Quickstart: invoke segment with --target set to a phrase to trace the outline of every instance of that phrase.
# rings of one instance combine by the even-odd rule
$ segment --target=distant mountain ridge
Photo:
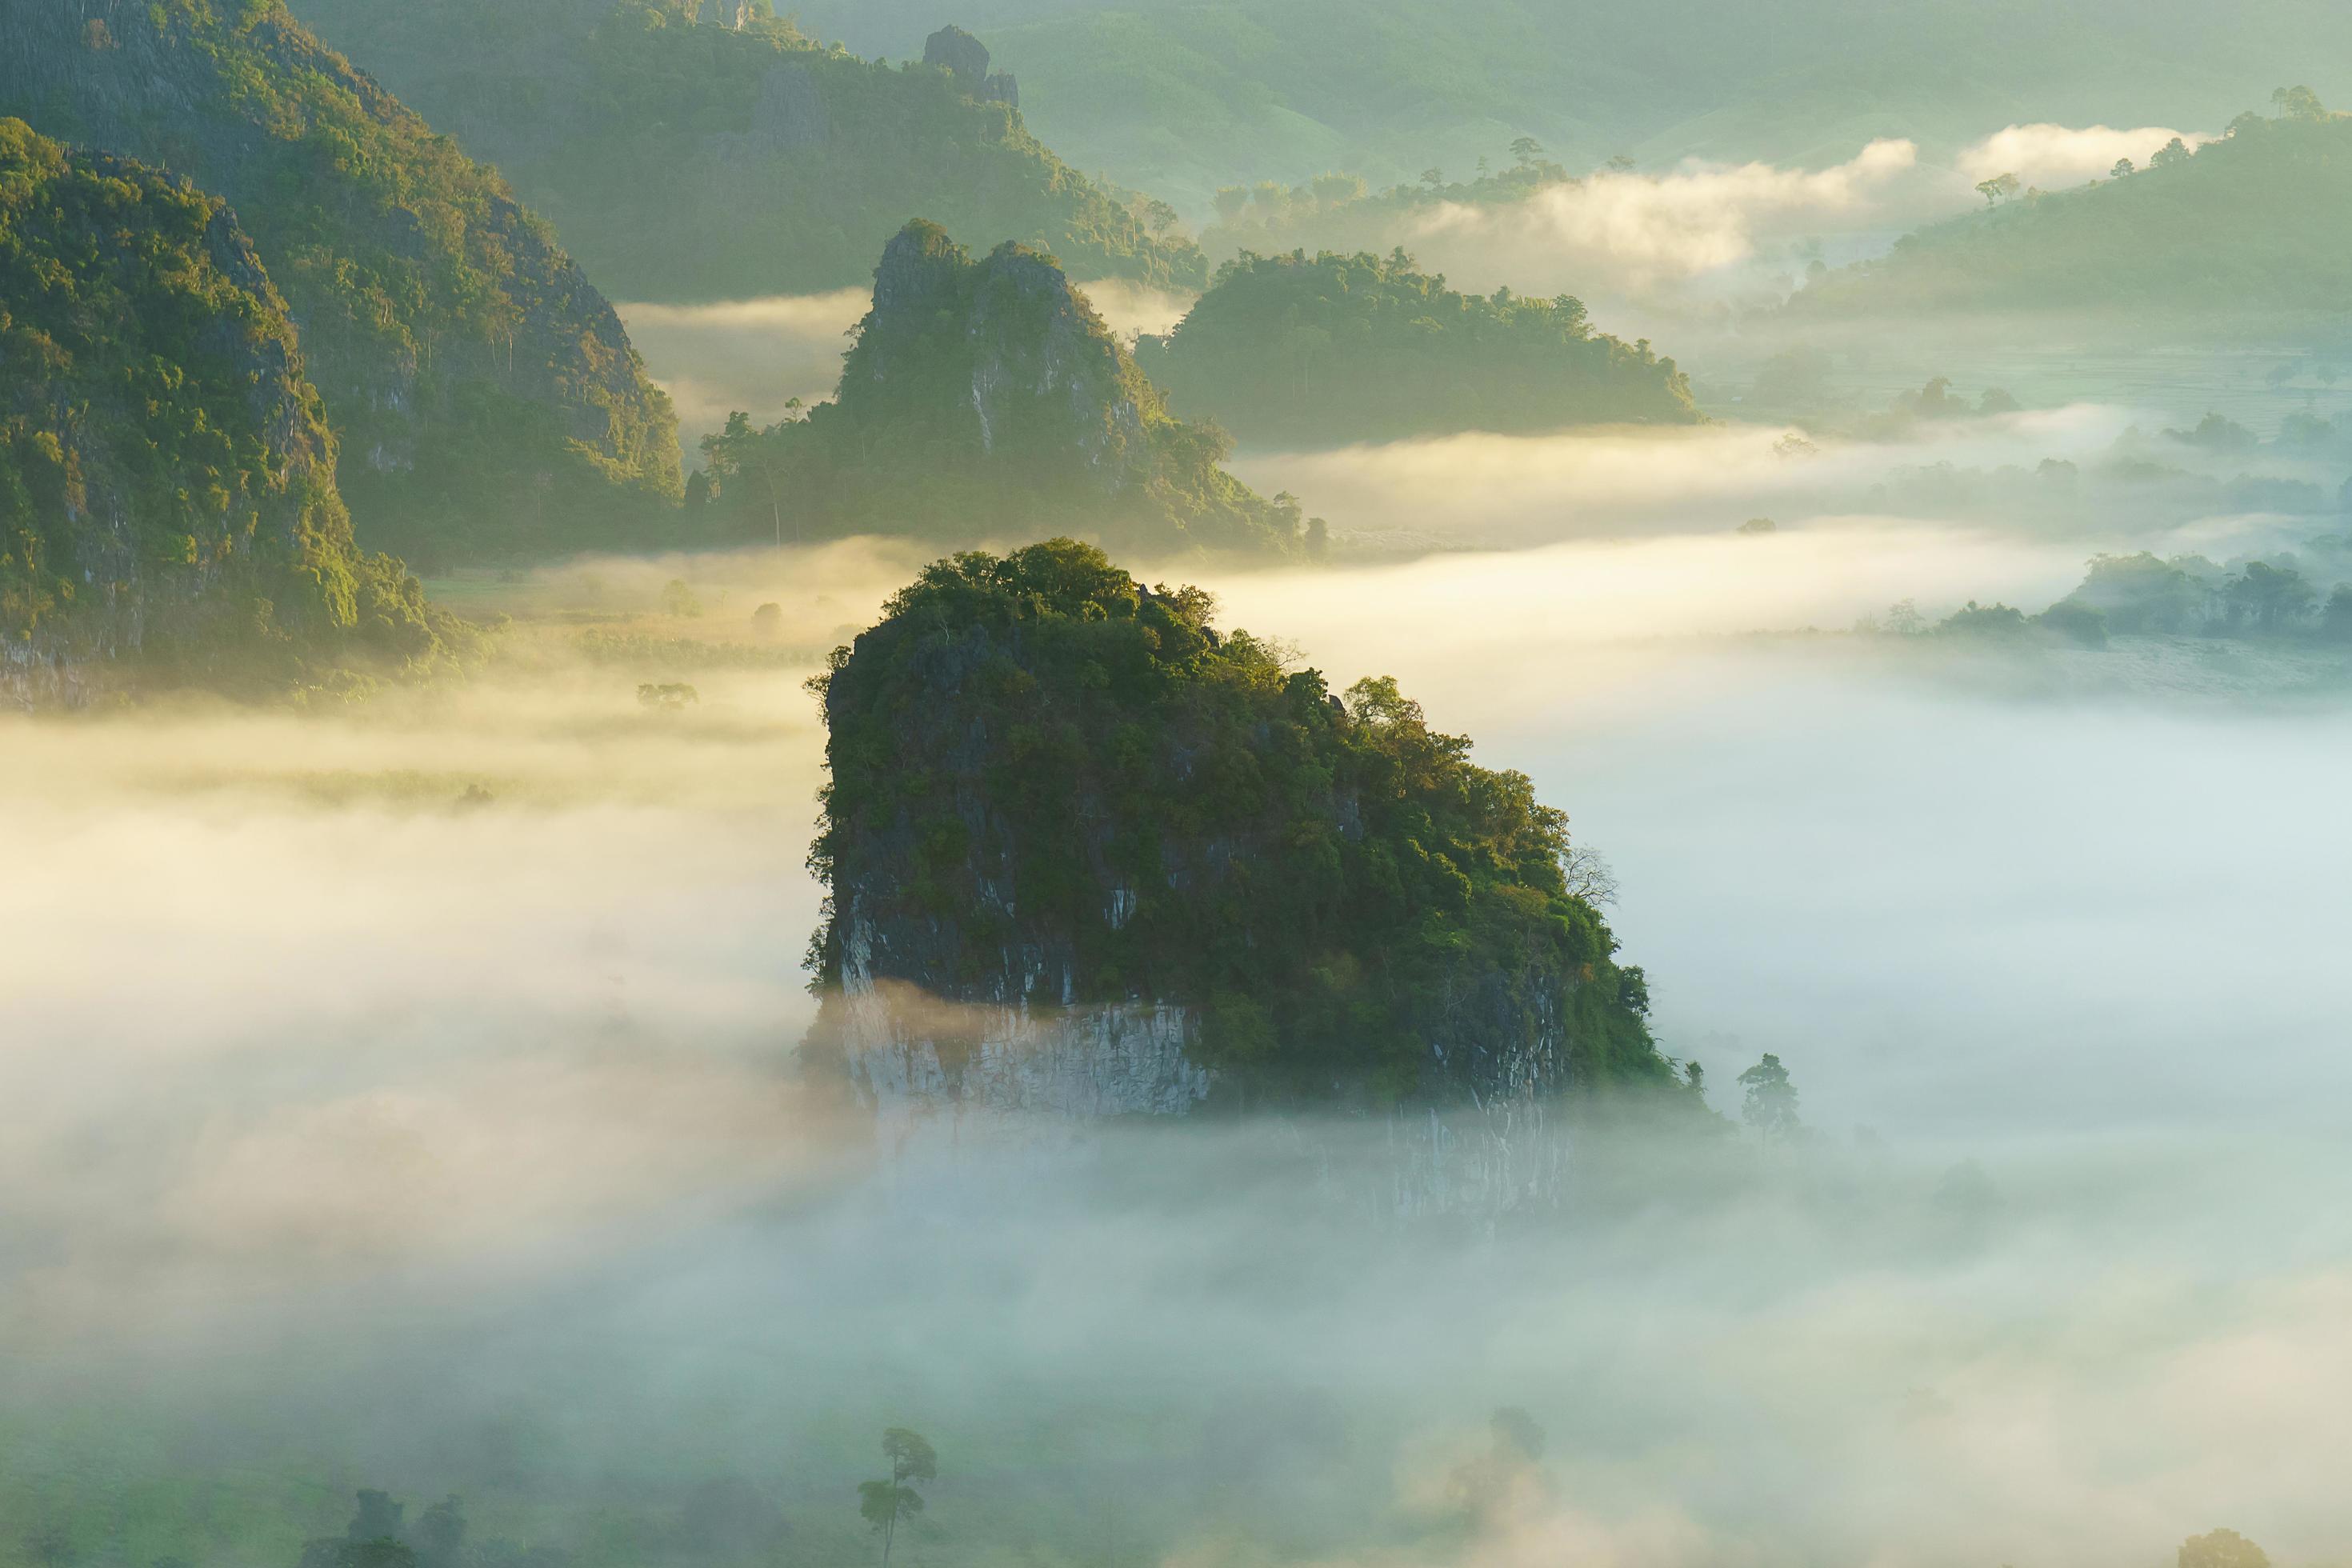
[[[1841,161],[1875,136],[1909,136],[1933,159],[2011,123],[2220,125],[2253,91],[2290,79],[2352,87],[2352,11],[2331,0],[2278,0],[2226,7],[2191,0],[2052,0],[2032,5],[1927,0],[1889,5],[1811,0],[1760,5],[1717,0],[1650,0],[1639,5],[1512,0],[958,0],[954,18],[981,34],[1022,81],[1024,111],[1039,132],[1078,165],[1156,192],[1200,216],[1217,186],[1352,169],[1381,186],[1437,165],[1455,180],[1528,134],[1580,172],[1622,153],[1653,168],[1688,157],[1816,165]],[[795,0],[801,23],[864,53],[907,50],[941,18],[940,0]]]
[[[299,0],[303,14],[469,149],[500,167],[606,285],[631,299],[677,303],[824,290],[862,282],[878,248],[912,214],[928,214],[988,245],[1010,239],[1054,253],[1083,278],[1118,278],[1154,287],[1198,288],[1206,264],[1190,239],[1137,216],[1121,197],[1067,166],[1026,130],[1011,79],[991,71],[984,45],[956,28],[933,33],[928,62],[893,66],[816,45],[762,5],[675,0]]]
[[[677,496],[680,480],[673,412],[647,377],[608,302],[494,174],[472,163],[373,80],[323,47],[275,0],[94,0],[76,7],[42,1],[0,14],[0,106],[51,137],[142,159],[233,203],[303,334],[306,358],[348,459],[345,486],[367,542],[438,555],[564,548]]]

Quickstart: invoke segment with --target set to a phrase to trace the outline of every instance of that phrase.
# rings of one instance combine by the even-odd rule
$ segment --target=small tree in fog
[[[936,1453],[923,1437],[909,1429],[893,1427],[885,1431],[881,1447],[891,1466],[889,1478],[860,1483],[861,1516],[884,1537],[883,1565],[887,1568],[898,1521],[922,1512],[925,1501],[908,1483],[918,1480],[928,1481],[937,1479]]]
[[[1747,1089],[1741,1114],[1747,1124],[1756,1128],[1767,1142],[1788,1137],[1801,1129],[1797,1112],[1799,1097],[1789,1073],[1777,1056],[1767,1052],[1759,1063],[1739,1075],[1738,1082]]]
[[[1573,845],[1560,857],[1566,892],[1597,910],[1614,905],[1619,896],[1619,884],[1612,868],[1596,849],[1585,845]]]
[[[2178,1552],[2178,1568],[2270,1568],[2267,1555],[2259,1546],[2230,1529],[2218,1529],[2206,1534],[2186,1539]]]
[[[2272,101],[2279,109],[2283,118],[2311,121],[2319,121],[2326,118],[2327,112],[2318,96],[2307,86],[2276,88],[2272,95]]]
[[[2004,198],[2015,195],[2021,187],[2021,183],[2013,173],[2004,173],[1978,183],[1973,188],[1986,199],[1989,207],[1997,204]]]

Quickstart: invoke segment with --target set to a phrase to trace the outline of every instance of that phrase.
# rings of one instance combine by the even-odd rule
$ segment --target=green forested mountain
[[[816,45],[760,6],[697,0],[300,0],[304,15],[478,155],[496,163],[606,286],[635,299],[678,301],[836,289],[863,281],[877,251],[910,215],[924,212],[991,244],[1009,238],[1053,252],[1081,278],[1117,277],[1157,286],[1199,286],[1206,270],[1197,247],[1163,226],[1158,235],[1109,192],[1066,165],[1027,131],[1001,79],[915,63],[894,67]]]
[[[2224,137],[2192,151],[2177,145],[2158,153],[2149,166],[2064,192],[2021,192],[1995,206],[1906,236],[1888,257],[1820,277],[1791,301],[1792,314],[1912,314],[1954,310],[2064,310],[2106,316],[2161,332],[2194,321],[2285,316],[2341,316],[2352,293],[2352,120],[2297,97],[2293,111],[2276,119],[2242,115]]]
[[[1580,170],[1622,152],[1650,164],[1691,155],[1819,163],[1843,161],[1874,135],[1912,136],[1933,155],[2013,122],[2219,125],[2244,101],[2249,88],[2291,79],[2352,93],[2352,11],[2330,0],[2267,0],[2260,5],[2213,6],[2198,0],[2050,0],[2037,5],[1928,0],[1890,5],[1814,0],[1760,5],[1710,0],[967,0],[943,12],[940,0],[796,0],[802,24],[865,53],[905,51],[942,19],[980,30],[1022,84],[1024,110],[1040,133],[1078,164],[1161,193],[1200,214],[1218,185],[1273,179],[1289,184],[1332,168],[1356,169],[1378,184],[1413,180],[1431,164],[1461,180],[1524,133]]]
[[[331,664],[410,665],[445,653],[460,629],[429,609],[398,562],[357,552],[336,480],[336,447],[283,304],[231,212],[216,199],[126,160],[68,150],[15,120],[0,120],[0,697],[21,702],[73,701],[110,684],[186,681],[234,687],[314,677]]]
[[[859,325],[835,399],[761,432],[739,416],[706,444],[715,496],[698,480],[688,499],[738,536],[811,537],[877,531],[964,543],[1076,531],[1139,549],[1288,552],[1298,546],[1296,509],[1264,500],[1220,468],[1230,444],[1216,428],[1178,419],[1052,258],[1009,242],[976,260],[937,225],[917,220],[892,238],[873,275],[874,306]]]
[[[364,541],[428,556],[570,546],[650,512],[679,485],[674,419],[666,398],[650,384],[611,306],[499,179],[316,40],[274,0],[94,0],[70,5],[41,0],[0,12],[0,110],[21,115],[45,134],[149,161],[223,196],[236,207],[302,333],[307,360],[346,458],[344,485]]]
[[[959,1002],[1160,1005],[1187,1010],[1186,1053],[1265,1100],[1444,1103],[1671,1079],[1645,1026],[1648,993],[1591,904],[1569,890],[1567,817],[1538,801],[1528,776],[1473,765],[1467,739],[1436,732],[1391,679],[1367,679],[1335,696],[1314,669],[1288,670],[1266,642],[1213,625],[1213,600],[1194,588],[1147,588],[1092,547],[1058,539],[999,558],[971,552],[929,566],[835,661],[824,692],[830,780],[813,863],[832,896],[811,957],[831,989],[898,981]]]
[[[1244,256],[1220,268],[1214,283],[1171,335],[1139,339],[1136,361],[1181,414],[1215,419],[1248,440],[1338,443],[1463,430],[1533,431],[1586,423],[1695,423],[1700,418],[1675,361],[1591,330],[1582,303],[1573,298],[1467,297],[1416,268],[1401,249],[1391,255]]]

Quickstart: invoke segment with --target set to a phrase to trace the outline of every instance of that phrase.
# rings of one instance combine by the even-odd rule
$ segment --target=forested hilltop
[[[475,164],[380,87],[320,44],[275,0],[91,0],[89,5],[16,4],[0,15],[0,110],[20,114],[46,135],[147,160],[236,205],[302,334],[307,363],[346,458],[344,485],[363,541],[420,558],[561,549],[636,527],[680,486],[675,421],[667,399],[651,384],[610,305],[494,174]]]
[[[1285,553],[1309,546],[1295,505],[1263,500],[1220,467],[1230,444],[1216,428],[1178,419],[1051,256],[1009,242],[976,259],[936,224],[917,220],[892,237],[873,274],[873,308],[859,324],[835,399],[761,431],[739,415],[703,446],[709,463],[688,491],[689,506],[718,537],[802,539],[874,531],[962,543],[1078,531],[1138,549]]]
[[[2198,322],[2341,316],[2347,298],[2346,257],[2352,254],[2352,116],[2328,112],[2307,89],[2282,89],[2277,118],[2242,114],[2222,137],[2191,149],[2177,141],[2139,169],[2120,162],[2111,177],[2064,192],[1990,189],[1988,209],[1906,236],[1888,257],[1819,277],[1790,301],[1795,315],[1907,315],[1948,311],[2065,310],[2159,334]]]
[[[1674,1079],[1646,1029],[1647,992],[1591,903],[1570,889],[1566,816],[1539,803],[1527,776],[1471,764],[1468,740],[1435,731],[1391,679],[1367,679],[1335,696],[1315,669],[1292,669],[1268,642],[1214,626],[1210,596],[1192,588],[1146,587],[1090,546],[1058,539],[1000,557],[971,552],[930,565],[835,662],[823,688],[831,778],[812,865],[828,882],[830,916],[812,949],[820,981],[838,994],[896,981],[967,1004],[1173,1008],[1184,1056],[1253,1103],[1448,1103]],[[820,1025],[815,1058],[855,1046]]]
[[[1155,286],[1198,288],[1207,274],[1199,248],[1172,230],[1172,212],[1150,226],[1114,195],[1067,166],[1025,129],[1009,81],[988,71],[986,51],[967,37],[936,39],[926,62],[893,66],[817,45],[759,4],[706,0],[301,0],[305,15],[478,156],[496,162],[608,288],[647,300],[707,300],[826,289],[862,282],[878,248],[911,214],[926,213],[988,242],[1014,239],[1055,253],[1084,278],[1116,277]]]
[[[1465,296],[1417,268],[1400,248],[1391,254],[1244,256],[1220,268],[1213,284],[1171,335],[1139,338],[1136,361],[1181,414],[1214,419],[1251,441],[1339,443],[1466,430],[1532,431],[1588,423],[1693,423],[1700,420],[1686,380],[1672,360],[1591,330],[1584,306],[1572,297]]]
[[[79,702],[107,688],[194,683],[238,690],[320,679],[351,665],[396,669],[437,660],[467,639],[463,626],[430,610],[399,562],[358,552],[336,480],[336,447],[281,300],[225,204],[158,173],[104,153],[73,153],[9,118],[0,121],[0,698],[15,703]]]

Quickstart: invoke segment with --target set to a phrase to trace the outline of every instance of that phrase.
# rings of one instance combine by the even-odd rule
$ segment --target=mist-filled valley
[[[2352,347],[2341,308],[2352,55],[2325,6],[2007,17],[1929,0],[1875,15],[1518,4],[823,5],[706,0],[0,0],[0,1568],[1529,1568],[2329,1567],[2352,1562],[2352,1079],[2337,975],[2352,858],[2336,798],[2352,736]]]
[[[1759,567],[1805,536],[1557,546],[1333,573],[1211,578],[1237,620],[1284,627],[1337,675],[1393,671],[1488,758],[1545,778],[1625,885],[1617,927],[1654,978],[1660,1040],[1723,1085],[1766,1050],[1792,1064],[1819,1145],[1654,1150],[1595,1130],[1589,1191],[1554,1218],[1394,1230],[1369,1153],[1391,1127],[1033,1130],[890,1169],[778,1068],[812,1012],[794,962],[822,891],[800,867],[822,743],[798,663],[695,673],[696,707],[662,712],[567,626],[467,689],[338,717],[179,710],[43,726],[11,736],[23,924],[10,942],[11,1518],[94,1554],[185,1549],[261,1562],[341,1529],[352,1487],[464,1496],[476,1534],[592,1559],[695,1557],[696,1514],[734,1477],[819,1561],[859,1550],[839,1506],[877,1420],[912,1412],[962,1470],[932,1494],[942,1559],[1000,1535],[1048,1560],[1360,1555],[1403,1561],[2076,1555],[2124,1561],[2222,1514],[2324,1561],[2337,1517],[2328,1434],[2340,1429],[2344,1070],[2332,1049],[2335,846],[2321,758],[2352,740],[2341,703],[2041,689],[2038,676],[1729,633],[1874,605],[1923,563],[2004,589],[2066,580],[2053,551],[1924,530]],[[711,619],[780,595],[793,625],[854,625],[911,560],[835,552],[682,563]],[[1494,1405],[1525,1406],[1551,1436],[1538,1479],[1463,1535],[1451,1490]],[[522,604],[652,606],[669,564],[591,562],[515,593]]]

